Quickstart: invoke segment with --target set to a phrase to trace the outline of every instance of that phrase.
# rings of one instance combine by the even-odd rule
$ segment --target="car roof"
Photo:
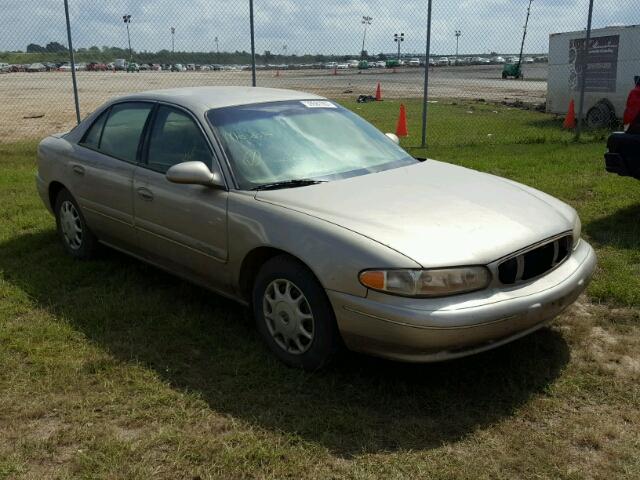
[[[280,101],[312,99],[325,99],[318,95],[290,90],[257,87],[223,86],[205,86],[201,87],[188,87],[148,91],[119,97],[116,101],[120,102],[124,100],[140,100],[163,101],[183,106],[195,112],[203,112],[214,108]]]

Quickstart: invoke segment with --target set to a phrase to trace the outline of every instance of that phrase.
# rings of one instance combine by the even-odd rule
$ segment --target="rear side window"
[[[168,106],[160,105],[154,119],[149,142],[147,162],[150,169],[164,173],[172,166],[186,161],[201,161],[211,168],[212,155],[204,135],[192,117],[183,111]]]
[[[90,127],[86,133],[84,137],[80,143],[85,146],[95,149],[98,149],[99,147],[100,138],[105,121],[108,115],[108,111],[101,114],[94,122]]]
[[[140,138],[153,105],[148,103],[137,103],[132,102],[114,105],[112,108],[104,126],[99,146],[99,150],[108,155],[130,162],[136,162],[138,147],[140,142]]]

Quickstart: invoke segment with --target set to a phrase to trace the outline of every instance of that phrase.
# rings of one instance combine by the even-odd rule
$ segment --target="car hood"
[[[572,229],[575,213],[571,207],[541,192],[502,178],[441,162],[430,160],[418,164],[352,178],[304,187],[258,192],[255,199],[284,207],[325,220],[370,238],[403,254],[425,267],[486,264],[541,240]]]

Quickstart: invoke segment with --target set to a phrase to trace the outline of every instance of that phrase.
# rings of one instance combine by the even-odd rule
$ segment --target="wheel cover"
[[[82,237],[83,231],[79,213],[71,201],[66,200],[61,204],[60,211],[60,223],[62,232],[66,243],[71,249],[76,250],[80,248],[82,244]]]
[[[312,345],[315,331],[314,318],[310,305],[302,291],[291,281],[284,279],[277,279],[268,284],[263,296],[263,315],[268,330],[277,345],[289,354],[298,355],[305,353]]]

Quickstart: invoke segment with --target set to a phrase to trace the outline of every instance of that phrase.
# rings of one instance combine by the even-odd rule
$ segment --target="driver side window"
[[[153,170],[164,174],[171,166],[188,161],[201,161],[211,168],[212,160],[212,154],[202,132],[191,116],[181,110],[164,105],[159,105],[150,135],[147,159],[147,166]]]

